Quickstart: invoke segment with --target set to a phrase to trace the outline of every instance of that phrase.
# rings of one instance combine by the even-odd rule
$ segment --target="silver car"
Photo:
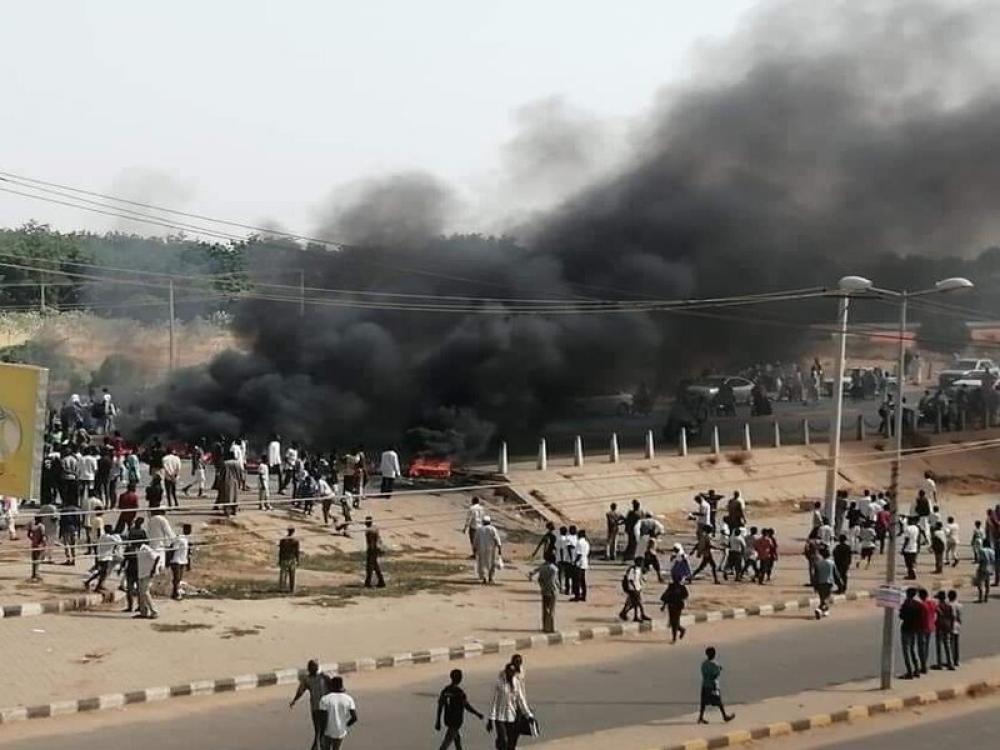
[[[723,383],[729,383],[732,387],[736,404],[750,404],[752,400],[751,392],[754,386],[753,382],[745,378],[737,376],[711,376],[688,386],[688,392],[710,399],[714,399]]]

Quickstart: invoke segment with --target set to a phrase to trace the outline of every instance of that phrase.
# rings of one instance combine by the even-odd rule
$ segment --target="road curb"
[[[0,605],[0,619],[36,616],[86,610],[120,601],[125,595],[118,591],[107,591],[109,592],[84,594],[67,598],[37,602],[28,602],[20,604]]]
[[[669,629],[665,621],[621,623],[486,642],[479,641],[458,646],[429,648],[424,650],[320,664],[320,669],[325,672],[343,674],[389,669],[401,666],[470,659],[482,656],[654,632],[663,632]],[[31,706],[18,706],[0,709],[0,724],[125,707],[131,705],[156,702],[174,698],[235,692],[267,687],[296,684],[304,671],[297,666],[273,671],[183,683],[168,687],[162,686]],[[681,617],[684,626],[774,614],[812,608],[818,605],[817,597],[803,597],[796,600],[702,612]],[[832,597],[834,602],[868,600],[873,594],[866,589]]]
[[[734,747],[757,741],[810,731],[814,729],[871,718],[915,707],[965,698],[976,698],[990,695],[1000,690],[1000,678],[959,685],[888,699],[865,705],[855,705],[829,713],[817,714],[789,721],[775,722],[748,729],[736,730],[709,738],[698,738],[677,744],[655,747],[647,750],[713,750],[717,748]]]

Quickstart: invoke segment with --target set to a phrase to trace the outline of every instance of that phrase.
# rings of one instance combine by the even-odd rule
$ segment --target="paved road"
[[[1000,742],[1000,713],[995,704],[974,713],[964,713],[960,716],[935,721],[929,720],[916,722],[913,726],[904,729],[821,745],[823,750],[869,750],[876,745],[882,750],[940,750],[961,744],[965,747],[984,750],[997,747]]]
[[[668,648],[659,643],[646,641],[617,647],[617,659],[575,668],[571,666],[541,667],[545,654],[528,654],[527,686],[529,698],[540,716],[546,738],[550,739],[685,714],[695,708],[696,676],[701,647]],[[739,712],[739,704],[874,676],[881,619],[874,613],[867,616],[787,625],[764,634],[728,644],[721,655],[726,668],[723,691]],[[258,703],[224,704],[209,712],[190,713],[164,720],[162,711],[152,720],[73,733],[74,750],[113,750],[141,745],[144,750],[190,750],[207,746],[221,750],[269,750],[305,746],[304,714],[288,712],[286,694],[268,690]],[[353,678],[362,721],[347,747],[409,750],[435,746],[431,728],[434,700],[449,666],[444,663],[418,673],[403,684],[367,689],[363,678]],[[1000,606],[977,608],[970,604],[962,641],[965,659],[997,653],[995,633],[1000,621]],[[492,665],[472,663],[466,687],[473,704],[485,710],[495,673]],[[18,750],[56,750],[68,747],[66,735],[18,740]],[[479,728],[470,728],[471,748],[489,747]]]

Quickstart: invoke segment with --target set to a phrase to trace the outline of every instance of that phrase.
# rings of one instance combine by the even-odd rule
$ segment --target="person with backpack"
[[[938,670],[946,669],[954,671],[955,667],[952,651],[952,639],[955,614],[952,606],[947,599],[947,595],[943,590],[934,595],[937,601],[936,610],[935,644],[936,648],[936,664],[934,668]],[[942,652],[945,657],[942,661]]]
[[[633,621],[638,622],[642,621],[647,622],[652,620],[646,614],[644,609],[641,595],[643,583],[643,558],[637,557],[626,571],[621,582],[622,589],[626,597],[625,603],[618,617],[623,621],[627,620],[630,611],[633,615]]]

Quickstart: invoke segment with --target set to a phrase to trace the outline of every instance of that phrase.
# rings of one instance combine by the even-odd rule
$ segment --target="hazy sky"
[[[37,0],[28,3],[6,0],[0,34],[0,74],[4,80],[0,124],[0,169],[246,222],[278,221],[289,230],[312,231],[318,206],[334,187],[360,178],[406,169],[424,169],[459,187],[482,181],[496,167],[501,146],[515,134],[514,112],[524,104],[555,96],[602,119],[626,118],[647,108],[660,85],[684,78],[692,49],[730,34],[753,0],[625,0],[504,0],[344,1],[184,0],[158,4],[119,0]],[[116,220],[0,193],[0,226],[16,225],[32,218],[63,228],[112,229]]]

